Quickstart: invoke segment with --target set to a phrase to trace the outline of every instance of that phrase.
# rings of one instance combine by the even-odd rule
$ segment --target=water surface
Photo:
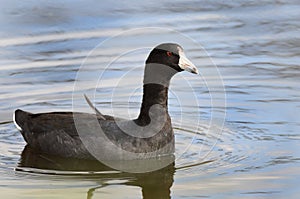
[[[300,4],[296,1],[185,1],[179,0],[154,2],[138,1],[127,2],[119,1],[98,2],[94,1],[64,1],[57,3],[46,1],[1,1],[0,16],[0,67],[0,188],[2,197],[9,198],[113,198],[279,198],[297,198],[300,173],[300,120],[299,52]],[[12,122],[13,111],[18,108],[33,112],[68,111],[72,110],[72,98],[74,94],[74,101],[86,107],[81,93],[73,93],[74,83],[78,69],[91,50],[98,44],[111,36],[133,28],[140,28],[152,26],[174,29],[192,38],[202,45],[218,67],[225,86],[227,103],[225,123],[222,134],[208,133],[209,123],[212,113],[209,91],[202,79],[186,73],[176,76],[172,81],[169,103],[169,109],[174,125],[176,137],[176,155],[181,154],[173,165],[153,173],[139,174],[129,174],[105,168],[100,165],[43,156],[24,149],[26,144]],[[149,49],[145,48],[128,54],[107,70],[96,90],[96,105],[102,112],[119,116],[129,116],[133,118],[138,113],[140,104],[143,67]],[[135,35],[129,35],[123,42],[101,48],[97,48],[88,63],[92,70],[84,72],[86,77],[93,77],[95,71],[103,71],[111,58],[142,43],[149,44],[155,39],[171,39],[165,33],[149,36],[145,33],[141,33],[136,40]],[[211,62],[206,62],[199,49],[184,43],[180,43],[186,50],[186,54],[198,67],[200,71],[210,71],[213,66]],[[95,85],[87,83],[80,90],[88,93],[94,91]],[[115,91],[115,82],[134,68],[133,72],[126,76],[126,81],[121,81]],[[218,80],[214,75],[205,77],[211,83]],[[191,99],[191,86],[197,95]],[[199,125],[194,124],[200,118]],[[216,93],[223,91],[217,88]],[[181,153],[189,147],[186,153]]]

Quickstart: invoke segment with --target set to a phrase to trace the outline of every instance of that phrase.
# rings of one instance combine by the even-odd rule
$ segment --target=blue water
[[[45,1],[12,1],[1,1],[0,14],[0,153],[0,189],[2,197],[9,198],[182,198],[298,198],[300,152],[300,86],[299,53],[300,3],[296,1],[184,1],[180,0],[152,2],[144,1],[63,1],[59,2]],[[81,173],[75,169],[82,171],[82,163],[59,160],[50,160],[34,154],[21,154],[26,144],[12,122],[13,111],[18,108],[33,112],[62,111],[71,111],[75,102],[78,109],[86,110],[87,107],[81,93],[95,94],[97,107],[105,113],[123,117],[135,117],[139,111],[144,60],[153,44],[164,41],[174,41],[180,43],[185,49],[186,54],[197,66],[203,77],[197,77],[187,73],[180,74],[172,80],[169,98],[169,108],[176,134],[176,153],[177,159],[174,166],[165,170],[150,174],[133,174],[119,173],[114,171],[91,173],[85,170]],[[92,81],[78,81],[78,72],[84,64],[88,68],[81,73],[83,79]],[[219,121],[212,131],[208,131],[213,116]],[[174,31],[193,39],[197,44],[181,38]],[[123,37],[103,44],[107,39],[119,34]],[[79,88],[73,92],[75,82],[82,82]],[[223,104],[223,94],[226,94],[226,104]],[[156,27],[154,32],[149,31],[149,27]],[[219,84],[222,79],[225,91]],[[109,65],[110,61],[117,57],[118,59]],[[215,64],[220,75],[216,74]],[[211,97],[217,104],[212,104]],[[101,72],[103,76],[97,81]],[[138,34],[136,28],[141,28]],[[122,35],[129,30],[129,34]]]

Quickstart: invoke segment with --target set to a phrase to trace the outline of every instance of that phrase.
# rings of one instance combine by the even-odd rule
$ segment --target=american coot
[[[127,153],[134,154],[123,159],[145,158],[143,157],[157,156],[174,153],[174,135],[167,107],[168,93],[168,89],[171,78],[178,72],[187,71],[198,74],[198,70],[186,57],[181,46],[171,43],[165,43],[157,46],[151,51],[146,61],[144,73],[143,98],[139,116],[133,120],[125,120],[102,114],[96,109],[96,114],[73,112],[55,112],[34,114],[20,110],[15,111],[13,121],[30,147],[43,153],[73,158],[86,159],[95,159],[94,157],[100,154],[101,158],[114,159],[122,159],[124,154]],[[86,98],[91,107],[91,102]],[[101,134],[106,136],[99,136]]]

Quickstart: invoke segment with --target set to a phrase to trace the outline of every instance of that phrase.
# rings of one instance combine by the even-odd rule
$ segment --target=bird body
[[[35,114],[20,110],[16,110],[14,116],[14,121],[28,145],[32,148],[46,154],[82,159],[94,159],[100,156],[104,159],[116,160],[125,159],[136,159],[173,154],[175,146],[174,135],[170,117],[168,113],[168,89],[171,78],[178,72],[185,70],[194,73],[198,73],[196,68],[185,56],[182,49],[179,45],[167,43],[159,45],[152,50],[146,62],[144,76],[143,99],[139,116],[135,120],[122,119],[104,115],[94,107],[86,96],[87,103],[95,110],[96,114],[73,112],[59,112],[41,113]]]

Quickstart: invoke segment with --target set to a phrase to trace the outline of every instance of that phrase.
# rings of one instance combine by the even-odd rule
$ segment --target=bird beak
[[[179,56],[179,62],[178,64],[181,69],[195,74],[199,74],[198,70],[194,64],[186,57],[182,49],[180,48],[178,48]]]

